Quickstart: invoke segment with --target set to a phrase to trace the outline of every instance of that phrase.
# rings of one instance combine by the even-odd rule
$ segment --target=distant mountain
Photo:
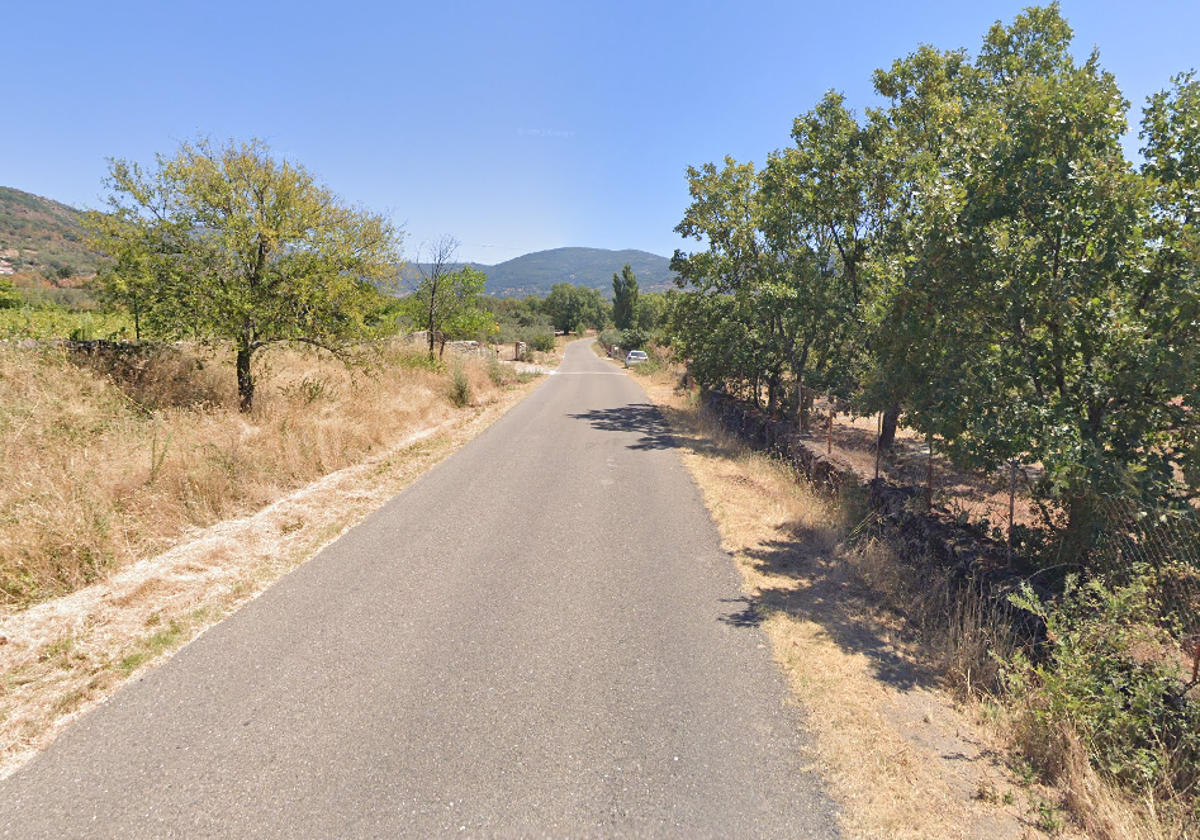
[[[55,201],[11,188],[0,187],[0,273],[35,274],[53,281],[63,281],[95,273],[99,257],[84,245],[85,233],[81,225],[81,211]]]
[[[66,205],[12,188],[0,187],[0,273],[19,273],[40,275],[50,281],[69,283],[70,278],[94,274],[99,257],[84,246],[85,233],[81,225],[82,212]],[[607,297],[611,297],[611,278],[628,263],[637,277],[640,291],[664,291],[673,287],[674,276],[667,258],[639,250],[613,250],[579,247],[567,247],[532,253],[494,265],[470,264],[487,274],[486,293],[498,296],[547,295],[554,284],[562,282],[598,289]],[[406,279],[418,276],[415,267],[410,265],[405,270]]]
[[[637,276],[639,291],[664,291],[673,287],[674,273],[670,270],[668,258],[638,250],[612,250],[578,247],[567,247],[532,253],[493,266],[473,265],[487,274],[486,293],[502,297],[531,295],[546,296],[554,284],[562,282],[598,289],[607,297],[611,296],[612,274],[620,272],[627,262]]]

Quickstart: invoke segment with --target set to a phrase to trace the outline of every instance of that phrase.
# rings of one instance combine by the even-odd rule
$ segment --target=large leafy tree
[[[877,143],[873,126],[861,127],[838,93],[831,90],[814,109],[793,121],[793,146],[772,154],[761,176],[759,225],[770,253],[770,293],[784,304],[780,332],[798,389],[806,381],[826,392],[849,398],[855,389],[869,341],[861,311],[867,288],[866,258],[884,209],[884,195],[874,154]]]
[[[779,307],[772,313],[766,311],[775,300],[769,293],[770,259],[759,225],[759,175],[753,163],[739,163],[727,155],[721,168],[710,162],[698,168],[688,167],[687,174],[692,201],[675,231],[707,247],[691,253],[676,251],[671,264],[685,290],[670,330],[672,340],[692,361],[697,381],[704,387],[723,385],[747,388],[756,401],[760,383],[765,380],[772,404],[786,363],[777,340]],[[713,332],[714,314],[739,322]],[[726,344],[736,335],[736,345],[707,347],[706,343]]]
[[[152,169],[124,160],[111,160],[107,185],[110,191],[109,212],[88,214],[93,244],[113,260],[98,279],[106,294],[138,314],[140,328],[163,337],[190,337],[231,343],[234,347],[240,409],[252,410],[255,388],[252,363],[255,353],[276,342],[303,342],[340,353],[369,331],[369,317],[381,305],[377,285],[393,278],[399,261],[400,236],[385,217],[345,205],[301,166],[275,157],[267,145],[257,140],[218,147],[205,139],[183,143],[173,157],[158,155]]]
[[[1148,225],[1152,247],[1148,271],[1143,274],[1138,297],[1139,308],[1148,323],[1142,328],[1156,339],[1145,344],[1151,355],[1147,368],[1160,374],[1162,381],[1155,400],[1160,422],[1172,431],[1158,436],[1155,445],[1173,461],[1181,464],[1191,491],[1200,489],[1200,338],[1200,82],[1193,71],[1173,78],[1171,87],[1151,97],[1145,111],[1141,133],[1145,163],[1142,169],[1150,191],[1151,215]]]
[[[1178,401],[1196,387],[1186,357],[1197,341],[1188,308],[1195,297],[1163,248],[1156,271],[1147,246],[1147,186],[1124,157],[1121,144],[1127,104],[1095,54],[1080,64],[1070,55],[1071,30],[1055,6],[1028,9],[1009,26],[993,26],[974,65],[925,50],[876,80],[894,99],[888,114],[903,189],[886,248],[877,254],[888,280],[877,321],[882,349],[891,351],[888,372],[903,387],[910,425],[943,438],[949,454],[960,463],[989,469],[1008,457],[1045,466],[1043,492],[1066,512],[1063,558],[1081,561],[1091,546],[1098,497],[1109,494],[1169,492],[1177,466],[1162,441],[1178,421]]]
[[[870,134],[874,141],[871,165],[882,183],[879,193],[877,226],[865,259],[874,282],[864,300],[863,315],[868,326],[870,346],[859,399],[864,408],[885,411],[881,445],[890,446],[902,406],[909,411],[911,424],[921,415],[924,398],[953,397],[947,383],[958,373],[958,342],[944,339],[940,319],[955,306],[949,289],[964,272],[958,222],[964,196],[961,182],[975,98],[974,72],[964,51],[941,51],[926,46],[874,74],[875,91],[889,100],[889,106],[869,112]]]
[[[563,282],[553,285],[549,294],[543,303],[543,310],[549,317],[555,329],[564,333],[579,332],[584,326],[602,330],[609,320],[611,309],[598,290]]]

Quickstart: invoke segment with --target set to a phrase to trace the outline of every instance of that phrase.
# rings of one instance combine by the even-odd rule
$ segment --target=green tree
[[[870,342],[862,312],[867,290],[867,254],[878,228],[886,198],[875,155],[878,138],[874,126],[861,127],[853,113],[845,107],[842,95],[830,90],[815,109],[798,117],[793,123],[793,146],[771,156],[762,174],[760,226],[772,255],[774,294],[787,303],[780,320],[785,348],[799,391],[805,380],[823,391],[848,399],[855,390]]]
[[[549,317],[555,329],[563,333],[580,332],[584,326],[602,330],[609,320],[610,308],[598,290],[563,282],[553,285],[549,294],[543,304],[543,310]]]
[[[635,325],[638,305],[638,285],[636,277],[630,265],[626,264],[619,275],[615,272],[612,279],[613,297],[613,321],[618,330],[627,330]]]
[[[479,297],[483,294],[486,281],[486,274],[469,266],[460,266],[453,260],[460,244],[452,236],[442,236],[431,246],[428,264],[417,261],[420,278],[412,292],[405,300],[404,311],[411,321],[427,332],[429,359],[434,359],[435,346],[440,342],[439,357],[443,351],[447,340],[471,337],[490,332],[496,323],[490,311],[480,306]]]
[[[638,330],[648,335],[658,329],[662,324],[665,318],[667,309],[667,299],[665,293],[645,293],[638,296],[635,325]]]
[[[215,147],[206,139],[183,143],[173,157],[158,155],[152,171],[123,160],[111,160],[106,184],[111,193],[108,213],[91,212],[87,219],[94,247],[113,258],[114,264],[97,279],[107,295],[143,312],[156,335],[232,342],[235,349],[240,410],[252,410],[255,387],[252,363],[255,353],[275,342],[305,342],[340,354],[369,331],[367,320],[382,300],[375,284],[390,281],[399,262],[399,236],[386,218],[347,206],[301,166],[274,157],[266,145],[258,140]]]
[[[1151,320],[1150,333],[1159,338],[1147,347],[1152,353],[1148,368],[1161,373],[1164,382],[1158,392],[1157,409],[1173,432],[1159,437],[1158,444],[1168,457],[1181,464],[1191,491],[1200,490],[1200,392],[1196,380],[1200,367],[1200,227],[1200,84],[1193,71],[1174,77],[1171,88],[1152,95],[1145,110],[1141,133],[1145,163],[1141,171],[1147,179],[1151,200],[1151,217],[1147,226],[1153,245],[1139,298],[1144,316]]]
[[[1008,26],[993,26],[974,66],[953,55],[924,51],[876,80],[882,92],[894,96],[889,114],[903,195],[879,269],[889,277],[878,326],[882,351],[891,351],[888,372],[904,389],[909,425],[943,439],[946,452],[959,464],[990,469],[1009,457],[1045,466],[1042,493],[1067,513],[1061,545],[1064,560],[1082,562],[1093,542],[1097,497],[1106,494],[1159,494],[1170,491],[1179,462],[1164,443],[1181,412],[1172,408],[1195,389],[1194,287],[1161,261],[1157,271],[1147,247],[1148,192],[1121,150],[1127,104],[1094,53],[1081,64],[1070,55],[1071,29],[1054,6],[1028,9]]]

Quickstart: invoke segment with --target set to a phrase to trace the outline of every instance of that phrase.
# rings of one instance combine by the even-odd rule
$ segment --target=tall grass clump
[[[0,513],[0,607],[17,608],[98,580],[121,566],[164,549],[192,529],[253,512],[306,483],[394,445],[413,431],[447,420],[456,409],[445,396],[452,383],[451,372],[405,344],[376,346],[368,363],[352,366],[308,350],[276,349],[261,358],[263,384],[253,414],[239,414],[230,354],[182,345],[107,355],[74,354],[56,346],[30,350],[0,345]],[[466,359],[456,366],[476,403],[491,401],[496,391],[484,360]]]
[[[455,364],[451,372],[450,393],[451,401],[456,407],[462,408],[470,404],[472,397],[472,389],[470,380],[461,365]]]

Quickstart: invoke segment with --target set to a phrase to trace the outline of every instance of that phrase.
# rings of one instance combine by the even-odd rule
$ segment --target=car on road
[[[648,361],[648,356],[644,351],[638,350],[631,350],[628,354],[625,360],[625,366],[636,364]]]

